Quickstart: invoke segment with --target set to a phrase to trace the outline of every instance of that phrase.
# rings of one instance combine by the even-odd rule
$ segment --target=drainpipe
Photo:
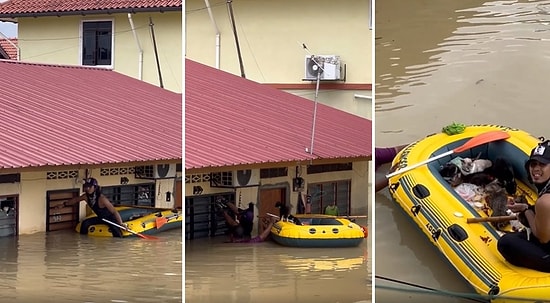
[[[355,99],[356,98],[363,99],[372,99],[372,96],[358,94],[354,94]]]
[[[216,56],[216,64],[215,66],[218,70],[220,67],[220,33],[214,18],[213,15],[209,2],[209,0],[205,0],[205,2],[209,15],[214,27],[216,34],[216,46],[215,50]]]
[[[143,50],[139,41],[135,28],[131,14],[132,13],[128,13],[128,19],[134,36],[138,49],[139,53],[138,72],[138,80],[142,80],[143,57]]]
[[[10,44],[16,49],[16,60],[19,61],[20,61],[20,48],[15,44],[5,35],[1,32],[0,31],[0,35]]]

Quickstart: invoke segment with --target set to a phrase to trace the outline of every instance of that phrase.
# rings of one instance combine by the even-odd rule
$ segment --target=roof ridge
[[[16,64],[23,65],[44,66],[51,67],[72,68],[77,69],[96,70],[113,71],[112,69],[103,67],[89,66],[76,65],[62,64],[57,64],[40,62],[24,61],[17,61],[6,59],[0,59],[0,63],[3,64]]]

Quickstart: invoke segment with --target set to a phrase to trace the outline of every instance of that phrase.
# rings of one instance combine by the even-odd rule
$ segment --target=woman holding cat
[[[502,236],[497,243],[497,247],[499,251],[506,260],[514,265],[528,268],[544,272],[550,272],[550,140],[546,140],[533,149],[529,159],[525,165],[528,175],[529,180],[535,185],[538,191],[538,197],[534,207],[526,204],[517,203],[509,205],[509,209],[514,212],[520,213],[519,218],[530,228],[525,232],[508,233]]]

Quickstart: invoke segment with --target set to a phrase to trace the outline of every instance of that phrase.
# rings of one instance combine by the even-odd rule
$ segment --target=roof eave
[[[166,12],[177,11],[181,12],[183,7],[179,6],[177,7],[136,8],[107,9],[103,10],[88,10],[66,11],[37,12],[21,13],[0,13],[0,20],[3,20],[13,22],[17,22],[15,18],[30,17],[35,17],[56,16],[60,17],[65,16],[83,15],[81,16],[90,15],[106,14],[129,13],[152,12],[159,12],[161,13]],[[4,19],[9,18],[6,20]]]

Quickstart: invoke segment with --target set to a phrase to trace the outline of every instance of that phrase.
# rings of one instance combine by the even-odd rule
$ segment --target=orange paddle
[[[433,161],[455,153],[459,153],[474,147],[484,144],[492,142],[509,138],[510,134],[504,131],[499,130],[495,130],[480,134],[472,138],[462,145],[454,149],[423,161],[396,171],[386,175],[386,179],[413,169]]]
[[[181,215],[179,213],[166,217],[158,217],[155,219],[156,227],[157,229],[161,228],[164,224],[168,223],[168,221],[172,219],[177,218]]]

